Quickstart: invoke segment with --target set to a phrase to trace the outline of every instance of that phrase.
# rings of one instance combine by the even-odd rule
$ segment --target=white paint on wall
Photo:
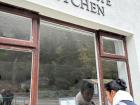
[[[97,29],[97,30],[100,29],[109,31],[117,33],[128,36],[132,35],[133,31],[132,26],[128,28],[122,27],[124,26],[118,27],[121,25],[115,20],[121,18],[119,14],[114,13],[112,14],[113,11],[113,8],[112,8],[115,3],[112,4],[112,7],[108,8],[106,8],[106,16],[99,16],[91,13],[84,10],[79,9],[71,7],[72,6],[68,7],[67,8],[66,4],[62,3],[63,2],[59,2],[56,0],[23,0],[1,0],[1,1],[12,4],[16,6],[27,8],[27,9],[39,12],[42,16],[43,15],[57,19],[72,23],[83,26],[90,28]],[[117,23],[116,24],[109,22],[113,17],[113,22]],[[125,24],[121,23],[122,25],[126,26]],[[58,5],[56,4],[59,3]],[[44,1],[46,2],[43,2]],[[117,25],[118,24],[120,25]]]
[[[127,3],[128,0],[126,1],[121,1],[121,2],[118,0],[112,0],[112,6],[110,7],[104,6],[105,8],[105,16],[100,16],[96,14],[94,14],[85,10],[83,10],[79,8],[77,8],[71,5],[69,5],[63,2],[65,0],[25,0],[36,4],[41,5],[44,7],[47,7],[54,10],[59,11],[63,13],[68,14],[74,17],[77,17],[94,23],[92,24],[98,25],[95,28],[96,29],[104,28],[100,26],[99,26],[100,24],[104,26],[104,25],[109,27],[110,28],[112,27],[119,30],[125,31],[131,33],[133,33],[133,27],[134,26],[128,25],[132,23],[131,19],[131,11],[127,10],[129,9],[124,7],[127,5],[129,7],[131,7],[131,4],[129,2]],[[89,0],[94,2],[97,0]],[[124,11],[125,15],[122,14]],[[58,14],[57,16],[54,18],[57,18]],[[101,3],[98,4],[102,5]],[[64,19],[62,18],[61,18],[62,20]],[[69,1],[71,0],[67,0]],[[120,20],[121,18],[121,22]],[[107,28],[106,30],[108,30]],[[86,10],[86,7],[85,8]]]

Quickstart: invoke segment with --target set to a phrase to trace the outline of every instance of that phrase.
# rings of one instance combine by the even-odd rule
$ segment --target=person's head
[[[81,89],[81,93],[85,101],[89,102],[92,98],[93,96],[94,88],[93,84],[85,80],[82,81]]]
[[[116,79],[118,80],[114,80],[110,82],[105,84],[105,86],[107,98],[112,105],[113,102],[113,98],[117,92],[117,91],[121,90],[125,91],[127,87],[125,82],[121,79]]]

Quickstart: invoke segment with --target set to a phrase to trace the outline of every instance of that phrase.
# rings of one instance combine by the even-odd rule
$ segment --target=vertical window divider
[[[100,83],[100,87],[101,91],[100,89],[101,95],[101,103],[99,104],[104,105],[105,105],[105,98],[103,89],[104,89],[103,77],[102,66],[100,54],[101,54],[100,51],[101,50],[100,47],[100,39],[98,34],[99,34],[97,30],[95,37],[96,39],[96,47],[95,45],[96,49],[97,57],[97,62],[98,66],[97,64],[98,68],[99,69],[97,69],[99,73],[98,72],[100,81],[99,85]]]
[[[30,104],[33,105],[37,105],[38,103],[38,85],[39,81],[38,83],[39,79],[39,65],[40,51],[40,37],[39,32],[40,22],[40,18],[38,15],[37,18],[34,19],[33,24],[34,22],[33,27],[34,27],[33,34],[33,35],[35,39],[34,41],[36,46],[34,50],[33,49],[32,64],[32,77],[31,82],[32,80],[31,89],[31,96],[30,100],[31,98]]]

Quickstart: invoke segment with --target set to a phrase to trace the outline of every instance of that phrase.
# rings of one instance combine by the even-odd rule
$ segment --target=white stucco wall
[[[101,29],[122,34],[127,36],[127,40],[128,54],[131,73],[132,82],[134,97],[137,104],[140,104],[140,90],[139,92],[140,86],[139,78],[140,76],[140,28],[140,11],[139,13],[140,7],[140,1],[138,0],[111,0],[112,7],[105,6],[105,16],[100,16],[96,14],[93,14],[84,10],[75,7],[71,5],[68,5],[62,2],[64,0],[0,0],[1,1],[9,3],[18,6],[22,7],[39,12],[40,14],[48,16],[54,18],[62,20],[76,24],[95,29]],[[89,0],[94,2],[96,1],[97,3],[97,0]],[[98,3],[102,6],[104,4]]]
[[[127,40],[128,51],[129,57],[130,68],[131,70],[133,90],[135,99],[138,104],[140,104],[140,97],[139,93],[140,94],[139,90],[140,88],[140,84],[139,80],[140,80],[139,78],[140,74],[140,34],[139,36],[140,32],[139,26],[140,24],[140,16],[139,12],[140,8],[140,1],[136,0],[134,0],[131,7],[133,12],[130,18],[132,20],[132,24],[129,24],[133,26],[133,35],[134,33],[133,37],[128,37]]]

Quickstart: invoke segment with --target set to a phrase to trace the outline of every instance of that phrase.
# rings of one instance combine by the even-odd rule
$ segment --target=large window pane
[[[85,94],[84,96],[88,97],[88,95],[90,96],[89,100],[94,102],[96,104],[94,105],[99,105],[99,91],[97,74],[95,56],[94,34],[93,33],[85,32],[86,31],[77,30],[67,27],[59,26],[55,24],[49,23],[41,22],[40,32],[41,36],[40,40],[41,40],[40,64],[39,81],[39,100],[38,105],[68,105],[63,103],[69,103],[69,105],[74,105],[79,102],[80,104],[82,99],[78,100],[79,98],[83,96],[80,92],[83,87],[83,84],[90,84],[91,86],[92,87],[84,86],[88,88],[84,89]]]
[[[107,37],[103,37],[103,48],[105,53],[107,53],[119,55],[124,56],[125,55],[124,51],[124,47],[123,42],[124,41],[116,39]]]
[[[5,103],[1,105],[27,105],[25,104],[29,103],[30,97],[30,89],[31,71],[32,53],[27,52],[23,52],[7,50],[0,49],[0,83],[0,93],[1,91],[0,98],[0,103],[4,102],[2,103]]]
[[[30,40],[31,38],[31,24],[32,20],[31,19],[16,15],[0,11],[0,37],[13,38],[25,40]]]

